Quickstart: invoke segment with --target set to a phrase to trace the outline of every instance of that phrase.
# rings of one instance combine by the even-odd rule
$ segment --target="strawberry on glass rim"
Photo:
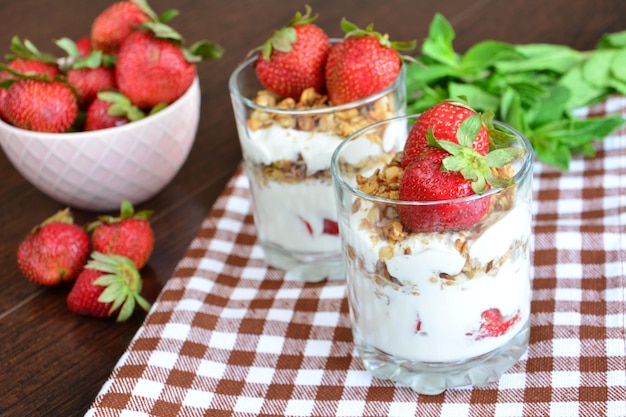
[[[402,42],[390,41],[388,35],[375,32],[371,23],[363,30],[344,18],[341,22],[341,27],[345,34],[345,38],[333,46],[329,54],[325,69],[326,85],[330,100],[335,106],[355,101],[372,95],[383,90],[396,80],[401,69],[403,59],[412,59],[400,55],[398,51],[414,49],[416,45],[416,41]]]
[[[492,150],[483,154],[473,146],[476,142],[482,143],[478,148],[482,149],[484,141],[490,138],[483,133],[495,129],[491,127],[489,114],[485,118],[475,112],[464,118],[458,126],[453,123],[443,124],[431,116],[431,112],[425,112],[416,120],[413,130],[420,132],[426,129],[425,140],[426,144],[418,147],[415,142],[406,142],[402,163],[405,167],[399,186],[399,196],[402,201],[432,202],[443,201],[439,204],[417,205],[404,205],[399,207],[398,212],[402,222],[411,232],[435,232],[464,230],[476,224],[489,211],[490,199],[488,195],[480,198],[466,199],[462,198],[483,194],[491,188],[506,188],[512,184],[513,179],[500,177],[494,174],[495,168],[500,168],[522,157],[525,152],[522,148],[504,147],[496,147]],[[415,156],[406,152],[407,147],[419,150]],[[438,127],[438,133],[443,139],[436,138],[434,127]],[[488,120],[489,130],[483,124],[483,120]],[[464,199],[460,201],[451,200]]]
[[[331,46],[330,40],[324,31],[314,23],[319,15],[311,15],[311,8],[307,4],[305,15],[298,12],[286,26],[278,30],[260,47],[252,51],[260,50],[255,65],[257,77],[264,87],[284,97],[290,97],[298,101],[305,89],[312,88],[319,93],[324,93],[326,89],[325,85],[324,68]]]

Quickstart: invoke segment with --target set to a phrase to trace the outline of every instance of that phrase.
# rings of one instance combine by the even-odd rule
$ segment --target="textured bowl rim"
[[[16,127],[0,119],[0,131],[4,130],[16,133],[21,135],[28,134],[40,140],[82,140],[97,135],[101,135],[106,132],[114,130],[119,132],[125,129],[133,129],[145,123],[149,123],[153,118],[161,116],[166,116],[170,113],[174,112],[180,105],[179,103],[186,100],[193,93],[195,89],[199,89],[199,79],[196,74],[192,83],[182,96],[162,110],[154,114],[137,121],[124,124],[124,125],[103,129],[92,131],[85,131],[57,133],[41,132],[33,131]]]

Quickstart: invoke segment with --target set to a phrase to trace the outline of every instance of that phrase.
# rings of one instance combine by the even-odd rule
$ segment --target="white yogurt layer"
[[[337,222],[337,216],[332,183],[329,172],[325,179],[307,178],[299,182],[281,182],[268,180],[258,184],[252,175],[250,179],[254,202],[255,222],[260,238],[290,251],[307,252],[341,252],[340,236],[324,233],[324,221]],[[329,169],[332,154],[343,138],[323,132],[308,132],[272,125],[271,127],[248,132],[247,139],[242,140],[242,149],[248,163],[258,163],[267,165],[280,160],[298,160],[300,155],[306,164],[308,175]],[[406,137],[406,122],[392,124],[387,128],[383,137],[383,148],[388,149],[401,149]],[[355,158],[363,158],[366,154],[376,154],[380,152],[380,145],[362,146],[362,155],[355,155]]]
[[[386,262],[388,273],[403,285],[396,285],[380,279],[373,279],[381,249],[391,243],[374,237],[372,232],[359,227],[371,207],[369,203],[362,201],[361,209],[352,215],[350,230],[341,229],[348,243],[354,248],[355,259],[348,259],[347,277],[349,281],[351,309],[359,332],[369,344],[387,353],[401,358],[426,362],[448,362],[465,360],[491,351],[503,345],[513,338],[530,317],[529,251],[530,221],[530,204],[520,202],[511,210],[505,213],[475,240],[467,242],[471,264],[486,266],[492,261],[493,268],[487,272],[479,272],[469,279],[462,271],[467,259],[455,249],[455,240],[465,238],[464,233],[452,232],[437,234],[414,234],[407,239],[394,245],[394,256]],[[519,314],[520,318],[503,335],[495,337],[478,337],[482,312],[497,308],[506,319]],[[454,282],[441,277],[440,273],[456,277]],[[507,254],[513,245],[513,254]]]
[[[309,179],[298,183],[291,183],[269,182],[260,187],[255,181],[250,181],[254,200],[255,223],[261,240],[278,245],[290,251],[307,252],[339,252],[341,248],[339,236],[323,233],[324,219],[336,222],[337,217],[333,191],[329,181],[325,181]]]

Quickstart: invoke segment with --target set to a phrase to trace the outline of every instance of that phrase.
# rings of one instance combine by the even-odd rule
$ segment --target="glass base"
[[[528,347],[530,329],[528,321],[517,335],[504,345],[493,351],[461,362],[449,363],[427,363],[397,358],[368,345],[356,331],[353,332],[356,348],[367,370],[375,377],[393,381],[400,385],[407,386],[419,394],[430,395],[437,395],[449,388],[468,386],[482,387],[498,381],[502,375],[506,371],[518,361],[526,351]]]
[[[332,280],[341,280],[345,279],[345,268],[341,253],[311,253],[289,252],[275,245],[261,241],[260,243],[267,263],[274,268],[281,269],[295,275],[303,281],[308,282],[319,282],[325,279]]]

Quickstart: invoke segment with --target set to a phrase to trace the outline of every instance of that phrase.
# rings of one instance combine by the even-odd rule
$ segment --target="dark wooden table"
[[[123,324],[75,316],[64,305],[68,287],[44,288],[29,283],[19,271],[15,258],[17,247],[30,228],[63,206],[42,194],[22,178],[2,153],[0,157],[0,408],[1,416],[72,416],[84,414],[142,322],[142,313]],[[202,91],[202,110],[196,141],[188,160],[171,184],[157,196],[139,207],[155,209],[156,213],[153,223],[156,235],[156,247],[149,265],[142,271],[145,281],[145,296],[152,301],[172,274],[214,202],[241,159],[226,83],[230,73],[249,50],[258,45],[277,28],[289,20],[296,10],[304,10],[304,2],[287,2],[276,0],[201,1],[197,0],[175,1],[151,0],[150,4],[158,13],[177,7],[181,13],[172,23],[190,43],[202,39],[214,40],[226,48],[226,54],[221,61],[201,63],[198,68]],[[440,12],[450,20],[456,32],[455,48],[461,52],[480,40],[492,39],[515,43],[541,42],[563,44],[582,50],[591,49],[602,34],[626,29],[626,2],[619,0],[450,0],[438,2],[349,0],[335,1],[311,0],[310,4],[320,15],[318,22],[331,36],[340,37],[339,20],[344,16],[362,27],[374,21],[376,30],[389,33],[394,40],[424,39],[434,12]],[[61,54],[50,41],[64,36],[76,39],[89,33],[91,19],[113,2],[106,0],[68,0],[52,3],[39,0],[0,0],[0,54],[8,52],[11,37],[16,34],[32,41],[42,49]],[[92,220],[95,213],[74,211],[79,224]]]

